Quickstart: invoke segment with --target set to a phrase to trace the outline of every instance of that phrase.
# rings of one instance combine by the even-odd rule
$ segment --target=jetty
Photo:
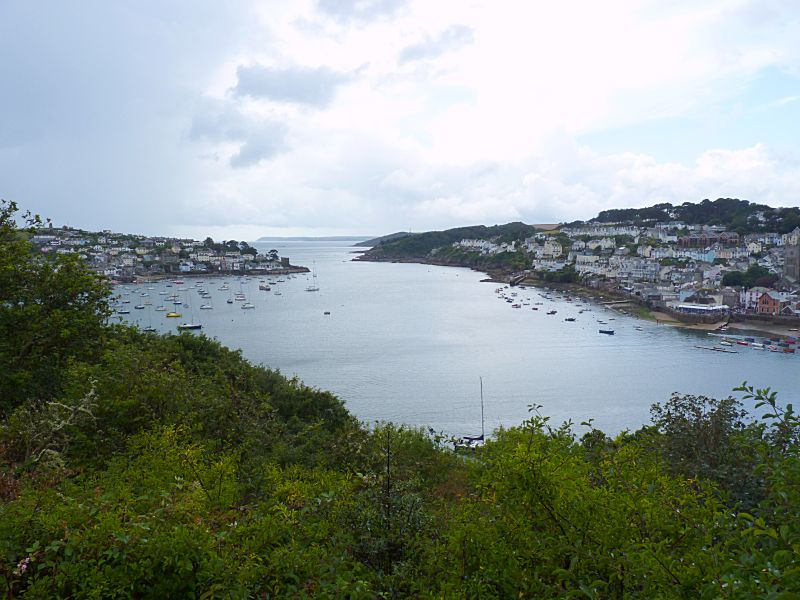
[[[695,348],[709,350],[717,352],[728,353],[739,353],[735,350],[732,350],[723,348],[711,347],[709,346],[695,345]]]

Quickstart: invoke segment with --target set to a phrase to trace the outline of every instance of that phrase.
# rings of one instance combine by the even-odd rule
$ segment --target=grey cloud
[[[269,159],[283,152],[287,149],[285,128],[281,124],[273,123],[265,123],[256,131],[249,135],[237,154],[231,158],[230,165],[234,168],[243,168],[253,166],[264,160]]]
[[[409,46],[403,49],[400,53],[398,58],[401,63],[432,58],[439,56],[445,53],[462,47],[469,44],[473,41],[473,29],[463,25],[453,25],[434,37],[428,37],[420,43]]]
[[[206,139],[214,142],[218,142],[242,139],[245,135],[246,128],[244,119],[238,111],[232,110],[222,102],[207,101],[201,105],[194,115],[189,133],[189,137],[194,140]]]
[[[406,4],[408,0],[317,0],[317,6],[321,12],[341,22],[355,21],[364,22],[372,21],[393,16],[400,8]]]
[[[229,160],[232,168],[243,168],[253,166],[264,160],[274,157],[287,149],[286,136],[286,127],[281,123],[268,120],[255,121],[248,118],[229,103],[221,101],[206,100],[198,108],[192,122],[189,134],[191,140],[206,140],[213,143],[234,142],[241,144],[239,151]]]
[[[334,97],[337,87],[349,79],[348,75],[336,72],[324,67],[316,68],[295,67],[283,69],[270,68],[258,65],[246,66],[241,65],[237,70],[238,83],[233,89],[234,95],[273,100],[279,102],[286,102],[321,107],[328,105]]]
[[[238,50],[252,34],[252,13],[244,0],[222,3],[206,0],[172,3],[143,0],[134,4],[93,0],[44,4],[19,0],[0,1],[0,165],[2,195],[19,201],[23,207],[63,223],[87,228],[157,233],[182,220],[202,193],[208,164],[197,161],[195,149],[185,142],[187,124],[186,106],[201,95],[209,72],[226,55]]]

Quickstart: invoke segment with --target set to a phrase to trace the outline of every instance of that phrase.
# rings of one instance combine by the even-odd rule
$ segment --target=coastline
[[[588,296],[594,302],[601,304],[605,302],[626,302],[615,306],[609,306],[613,311],[622,308],[634,309],[627,314],[635,318],[652,321],[659,325],[706,332],[717,331],[724,327],[730,330],[753,332],[788,337],[798,337],[800,332],[792,329],[800,329],[800,323],[795,328],[790,324],[780,324],[749,320],[735,321],[724,320],[714,323],[688,323],[680,321],[667,313],[645,307],[627,295],[608,290],[595,288],[575,283],[561,283],[545,282],[527,277],[518,285],[542,288],[546,287],[562,290],[569,290],[582,297]],[[414,258],[394,259],[369,257],[361,253],[353,261],[400,263],[411,263],[463,268],[487,275],[481,282],[508,285],[512,272],[502,269],[489,270],[449,261]]]
[[[264,276],[293,274],[304,273],[310,273],[310,269],[303,266],[292,266],[286,268],[267,270],[257,270],[242,272],[235,271],[223,272],[214,272],[202,273],[198,272],[182,273],[166,273],[149,275],[135,276],[132,281],[128,282],[111,280],[113,284],[144,283],[154,282],[173,279],[192,278],[216,278],[250,276]]]

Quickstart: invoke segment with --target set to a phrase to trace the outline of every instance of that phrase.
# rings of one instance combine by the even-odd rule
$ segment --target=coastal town
[[[584,286],[623,295],[681,318],[714,322],[736,315],[793,318],[800,318],[800,226],[786,233],[764,232],[740,234],[720,226],[669,220],[639,226],[628,223],[580,222],[538,231],[522,239],[502,240],[501,236],[462,238],[446,247],[433,248],[426,258],[434,262],[446,254],[455,255],[467,266],[490,259],[518,265],[517,276],[556,282],[578,282]],[[263,254],[245,241],[222,241],[138,235],[107,231],[95,232],[53,225],[38,229],[30,238],[37,252],[47,254],[77,254],[93,269],[116,283],[180,275],[249,274],[307,272],[308,268],[291,265],[288,257],[281,257],[274,248]]]
[[[37,230],[30,240],[40,254],[77,254],[94,270],[115,282],[130,282],[140,279],[150,279],[176,275],[245,274],[308,272],[308,268],[291,265],[288,257],[281,257],[274,248],[263,254],[246,242],[232,240],[218,243],[210,238],[200,241],[188,239],[115,233],[110,231],[92,232],[66,227],[48,227]]]
[[[619,223],[585,224],[538,232],[522,241],[501,242],[485,239],[463,239],[452,244],[454,250],[486,256],[506,254],[524,257],[525,265],[522,274],[559,282],[555,274],[573,274],[583,285],[625,294],[648,303],[651,307],[689,316],[692,320],[705,316],[716,321],[732,314],[800,317],[800,227],[783,234],[770,232],[741,235],[718,226],[668,221],[642,227]]]

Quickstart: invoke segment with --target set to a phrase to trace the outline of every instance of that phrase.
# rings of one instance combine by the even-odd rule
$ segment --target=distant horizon
[[[191,239],[199,242],[210,236],[215,242],[235,240],[250,243],[285,242],[294,241],[347,241],[360,242],[392,236],[399,234],[415,234],[473,227],[488,227],[499,226],[517,222],[545,231],[559,228],[573,222],[580,222],[587,223],[599,217],[601,212],[612,210],[632,210],[650,207],[619,206],[605,209],[588,218],[583,219],[563,220],[555,223],[529,222],[522,219],[513,219],[506,221],[492,223],[487,221],[462,224],[454,224],[444,227],[413,231],[409,230],[397,229],[387,233],[372,235],[346,233],[331,235],[262,235],[258,237],[227,237],[219,236],[217,231],[196,232],[192,235],[169,233],[147,233],[117,230],[104,227],[97,229],[65,223],[61,224],[50,223],[54,229],[66,228],[94,233],[109,231],[115,234],[148,237],[163,237],[177,239]],[[687,201],[681,204],[689,204],[698,205],[709,199],[705,198],[697,201]],[[761,205],[762,203],[740,198],[733,198],[755,205]],[[795,208],[790,205],[773,207],[764,205],[774,209]],[[18,208],[22,214],[29,209],[23,205]],[[669,202],[665,202],[677,208],[680,204]],[[40,215],[46,222],[47,215]],[[42,228],[47,229],[46,223]],[[213,226],[208,230],[214,230]]]
[[[359,235],[343,235],[339,236],[263,236],[253,241],[253,243],[261,242],[280,241],[364,241],[376,238],[382,236],[371,235],[367,236]]]

